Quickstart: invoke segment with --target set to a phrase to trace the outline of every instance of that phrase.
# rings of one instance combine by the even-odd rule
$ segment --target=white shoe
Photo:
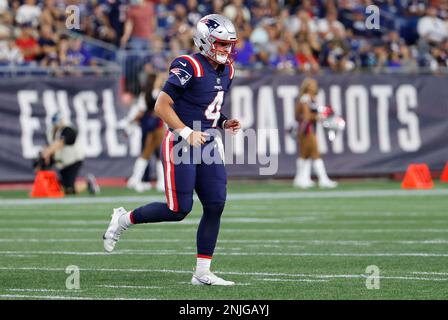
[[[307,189],[315,186],[315,182],[311,180],[298,179],[294,179],[293,185],[294,187],[298,187],[303,189]]]
[[[127,188],[132,189],[134,189],[138,182],[137,180],[132,177],[130,177],[127,182]]]
[[[193,275],[191,282],[192,285],[216,285],[227,286],[234,285],[235,283],[231,281],[227,281],[219,277],[218,277],[210,271],[208,271],[208,272],[201,275],[200,276],[195,273]]]
[[[133,187],[133,188],[135,191],[140,193],[151,190],[152,187],[150,183],[146,182],[137,182]]]
[[[322,188],[335,188],[339,185],[338,184],[336,181],[328,180],[330,179],[326,180],[325,180],[321,182],[320,180],[319,183],[319,187]]]
[[[123,231],[127,230],[128,228],[120,223],[119,219],[128,212],[122,207],[119,208],[115,208],[112,217],[111,221],[106,231],[103,236],[104,244],[104,248],[106,252],[112,252],[121,235]]]

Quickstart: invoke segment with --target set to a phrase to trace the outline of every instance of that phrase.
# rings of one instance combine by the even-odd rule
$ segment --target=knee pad
[[[188,198],[189,197],[179,197],[178,200],[178,209],[174,214],[178,217],[178,221],[180,221],[182,220],[191,212],[193,204],[193,200],[192,197]]]
[[[213,215],[219,217],[220,217],[224,209],[225,203],[223,202],[219,202],[215,203],[212,203],[204,204],[203,209],[204,207],[204,213],[206,213],[209,215]]]
[[[189,212],[183,212],[179,211],[177,212],[173,212],[174,218],[175,216],[175,221],[182,221],[187,216]]]

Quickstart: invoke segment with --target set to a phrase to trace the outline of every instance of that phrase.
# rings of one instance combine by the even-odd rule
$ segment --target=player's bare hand
[[[233,119],[225,121],[224,125],[224,129],[229,130],[231,130],[233,134],[236,134],[241,129],[241,125],[239,121],[235,119]]]
[[[188,137],[188,143],[194,147],[198,147],[206,142],[206,140],[209,135],[209,134],[204,132],[198,131],[193,131]]]

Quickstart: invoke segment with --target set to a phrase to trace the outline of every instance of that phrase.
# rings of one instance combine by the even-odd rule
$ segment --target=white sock
[[[317,159],[313,161],[313,168],[320,182],[328,181],[329,179],[326,172],[323,160],[321,159]]]
[[[302,174],[304,159],[302,158],[297,158],[296,161],[296,172],[295,179],[299,179],[301,174]]]
[[[157,184],[161,186],[159,187],[163,189],[164,187],[164,170],[162,162],[159,159],[156,164],[157,178]],[[161,187],[163,186],[163,188]]]
[[[136,183],[141,182],[142,179],[145,171],[149,161],[141,157],[139,157],[135,162],[132,175],[130,179],[135,180]]]
[[[196,274],[203,274],[211,270],[210,269],[212,259],[206,258],[199,258],[198,256],[197,260],[196,269]]]
[[[303,174],[302,178],[306,181],[311,181],[311,168],[312,162],[311,164],[311,159],[307,158],[308,159],[304,159],[303,164]]]

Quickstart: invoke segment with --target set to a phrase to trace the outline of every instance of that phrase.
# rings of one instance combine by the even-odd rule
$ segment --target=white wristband
[[[192,129],[187,126],[185,127],[180,131],[179,135],[185,140],[187,140],[189,136],[193,131]]]

